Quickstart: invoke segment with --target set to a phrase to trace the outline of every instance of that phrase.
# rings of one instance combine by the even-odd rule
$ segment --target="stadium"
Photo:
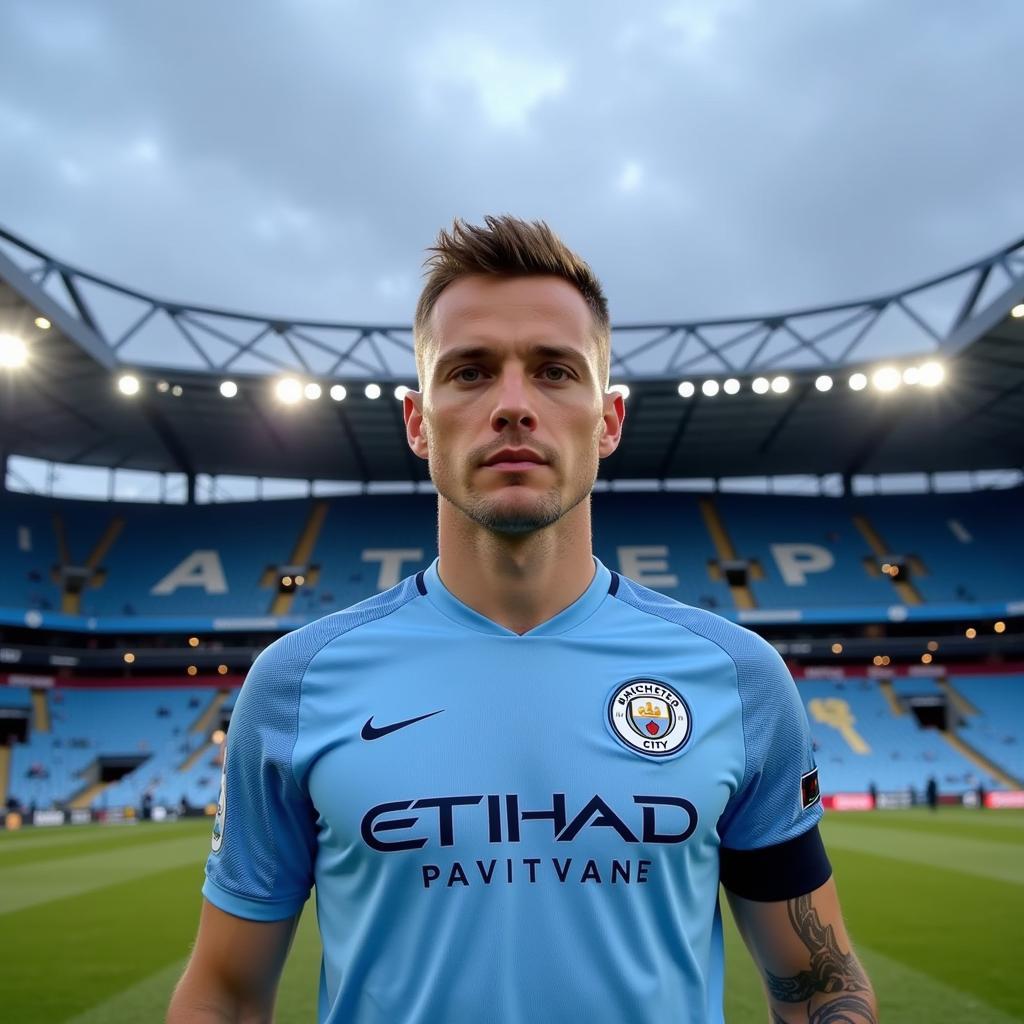
[[[142,293],[74,266],[0,230],[0,565],[0,785],[7,829],[0,836],[0,912],[9,941],[0,963],[7,1020],[78,1023],[159,1020],[195,936],[204,861],[217,804],[221,756],[235,698],[256,654],[284,632],[387,589],[433,560],[435,497],[426,466],[407,446],[399,398],[417,383],[410,326],[306,321],[204,307]],[[1019,973],[1024,840],[1024,239],[936,278],[840,305],[724,320],[615,325],[611,380],[627,399],[624,443],[602,464],[594,499],[594,551],[604,564],[655,590],[737,621],[767,638],[787,661],[810,719],[826,813],[823,827],[853,936],[889,1021],[1024,1021],[1024,986]],[[319,952],[313,909],[307,908],[281,988],[279,1021],[312,1020]],[[729,1020],[763,1019],[761,987],[736,933],[727,934]]]

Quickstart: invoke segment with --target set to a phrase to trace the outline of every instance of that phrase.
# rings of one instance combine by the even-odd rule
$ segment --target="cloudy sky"
[[[907,285],[986,254],[1024,234],[1024,132],[1019,121],[1024,82],[1024,5],[1018,1],[686,0],[675,2],[373,3],[361,0],[119,2],[2,0],[0,18],[0,224],[71,263],[163,297],[270,314],[410,323],[420,285],[423,250],[452,218],[504,212],[546,220],[591,263],[604,282],[615,322],[764,312],[865,296]]]

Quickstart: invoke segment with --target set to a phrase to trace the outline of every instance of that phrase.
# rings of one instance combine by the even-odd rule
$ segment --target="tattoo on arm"
[[[775,1001],[787,1003],[807,1002],[823,993],[837,995],[812,1011],[808,1005],[808,1024],[876,1024],[877,1020],[870,999],[858,993],[870,994],[872,987],[852,952],[845,954],[840,951],[832,925],[823,925],[808,895],[787,901],[788,916],[795,932],[810,952],[811,967],[790,977],[779,977],[766,970],[769,993]],[[782,1019],[773,1011],[773,1024]]]

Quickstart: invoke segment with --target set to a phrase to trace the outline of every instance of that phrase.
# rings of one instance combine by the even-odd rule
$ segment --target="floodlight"
[[[340,402],[345,399],[347,392],[346,388],[340,384],[336,384],[331,387],[329,393],[332,400]]]
[[[1024,303],[1013,306],[1011,310],[1011,315],[1015,318],[1024,318]]]
[[[831,376],[827,375],[819,375],[815,381],[815,386],[818,391],[823,393],[831,390],[834,382]]]
[[[945,370],[942,364],[934,361],[930,361],[923,364],[920,368],[920,382],[922,386],[929,387],[934,387],[942,383],[945,378]]]
[[[403,401],[405,396],[409,393],[411,389],[404,385],[397,385],[394,390],[394,396],[398,401]]]
[[[220,383],[219,390],[220,394],[226,398],[232,398],[236,396],[238,392],[238,386],[234,381],[226,380]]]
[[[740,390],[741,386],[739,380],[733,378],[729,378],[724,382],[723,387],[724,392],[729,395],[736,395]]]
[[[701,387],[702,394],[708,397],[713,397],[718,394],[720,388],[719,384],[716,380],[711,379],[704,381]]]
[[[613,384],[607,389],[611,393],[619,393],[625,401],[629,396],[630,390],[627,384]]]
[[[302,396],[302,383],[293,377],[286,377],[279,380],[275,387],[276,398],[284,404],[293,405],[299,402]]]
[[[36,327],[42,330],[48,330],[52,325],[50,320],[43,316],[39,316],[35,318],[34,323]]]
[[[908,385],[917,385],[920,381],[920,368],[917,366],[908,366],[903,370],[902,377],[904,383]]]
[[[119,391],[126,396],[134,396],[140,391],[140,383],[139,378],[131,374],[124,374],[118,379],[117,384]]]
[[[381,393],[381,386],[375,383],[370,383],[365,386],[364,393],[367,398],[372,399],[376,399],[380,397]]]
[[[304,386],[303,393],[306,399],[312,401],[318,400],[321,396],[322,392],[321,386],[315,382],[309,382]]]
[[[183,393],[183,389],[181,385],[173,385],[171,388],[171,395],[174,397],[180,397]]]
[[[166,381],[162,380],[157,382],[156,386],[156,390],[161,393],[167,393],[170,389],[170,384]]]
[[[693,396],[695,392],[695,387],[693,383],[689,381],[683,381],[678,386],[678,392],[681,397],[685,398],[689,398]]]
[[[788,391],[790,386],[790,381],[788,377],[784,376],[777,376],[771,380],[771,390],[777,394],[782,394]]]
[[[851,375],[849,379],[849,385],[852,390],[857,391],[863,390],[867,386],[868,380],[865,374],[859,372]]]
[[[25,365],[28,359],[28,352],[27,347],[23,341],[14,335],[5,333],[0,335],[0,367],[11,369],[16,369]]]
[[[899,370],[893,366],[883,366],[875,371],[872,376],[872,382],[875,388],[880,391],[887,392],[896,390],[899,386],[902,380],[902,376]]]
[[[761,395],[767,393],[770,389],[770,383],[766,377],[758,377],[753,380],[751,387],[754,393]]]

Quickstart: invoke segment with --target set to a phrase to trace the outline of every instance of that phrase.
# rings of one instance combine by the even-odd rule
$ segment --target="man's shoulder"
[[[619,584],[615,596],[632,607],[675,624],[714,643],[738,663],[767,662],[774,664],[781,660],[775,648],[762,637],[738,623],[709,610],[689,605],[619,574]]]
[[[313,658],[329,644],[351,631],[386,618],[419,594],[415,576],[409,576],[391,588],[371,596],[348,607],[322,616],[291,631],[268,645],[255,660],[249,676],[282,678],[297,684]]]

